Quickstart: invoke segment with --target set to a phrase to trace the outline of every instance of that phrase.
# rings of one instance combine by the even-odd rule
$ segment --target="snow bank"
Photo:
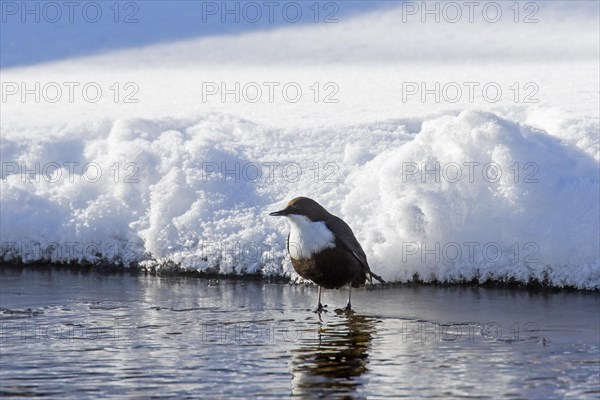
[[[375,263],[396,279],[405,280],[415,273],[425,280],[493,279],[526,281],[532,278],[562,286],[597,287],[600,276],[598,272],[599,187],[597,162],[589,156],[542,131],[508,121],[490,113],[464,112],[457,116],[446,116],[424,122],[421,131],[410,143],[384,151],[350,177],[352,189],[344,201],[343,211],[360,231],[366,233],[365,242]]]
[[[398,10],[368,14],[334,26],[306,26],[165,45],[52,64],[2,71],[2,82],[94,82],[106,91],[98,103],[83,101],[31,102],[14,95],[2,104],[0,231],[3,259],[132,263],[161,267],[175,263],[190,269],[294,275],[285,251],[288,223],[267,215],[297,195],[311,196],[350,224],[363,245],[373,270],[389,280],[408,281],[416,275],[426,281],[500,280],[543,281],[558,287],[600,288],[600,228],[598,49],[589,38],[598,31],[597,20],[581,12],[563,20],[549,12],[534,26],[490,24],[422,26],[415,23],[398,26]],[[495,102],[464,98],[457,102],[404,101],[401,91],[405,82],[433,82],[495,82],[508,93],[515,82],[537,84],[536,103],[516,102],[512,95]],[[252,102],[200,101],[203,82],[295,82],[309,94],[296,103],[281,100]],[[335,103],[314,102],[309,87],[333,81],[339,89]],[[125,82],[136,82],[138,103],[114,102],[110,88],[116,81],[123,91]],[[441,48],[439,38],[454,37],[451,45]],[[466,60],[455,56],[460,49],[473,56]],[[295,64],[297,55],[307,64],[300,69]],[[532,38],[519,48],[523,35]],[[298,44],[295,54],[289,43]]]
[[[547,279],[551,284],[591,288],[599,286],[597,233],[599,220],[598,163],[592,156],[542,131],[508,121],[491,113],[469,111],[423,121],[420,133],[408,133],[405,125],[344,127],[335,132],[311,131],[278,131],[226,115],[214,114],[191,120],[119,120],[108,129],[82,133],[80,137],[48,142],[4,143],[14,151],[4,156],[17,161],[18,172],[6,171],[15,165],[4,163],[1,234],[6,258],[20,253],[26,259],[47,258],[54,261],[114,259],[127,262],[149,260],[156,265],[170,260],[192,269],[218,268],[223,274],[242,271],[281,274],[291,271],[284,252],[288,225],[267,215],[297,194],[311,195],[350,223],[361,240],[375,270],[389,280],[410,280],[416,272],[421,279],[451,281],[466,279]],[[55,159],[69,160],[69,164],[48,166]],[[33,171],[40,160],[39,174],[27,174],[21,166]]]

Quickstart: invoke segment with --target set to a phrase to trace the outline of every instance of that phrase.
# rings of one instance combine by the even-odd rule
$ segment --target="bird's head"
[[[317,202],[307,197],[297,197],[288,202],[285,208],[279,211],[270,213],[271,216],[286,216],[288,217],[296,215],[304,216],[313,222],[318,221],[325,221],[331,214]]]

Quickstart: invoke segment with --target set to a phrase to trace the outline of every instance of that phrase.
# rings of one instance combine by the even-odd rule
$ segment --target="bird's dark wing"
[[[333,215],[329,220],[325,221],[325,223],[329,230],[336,233],[336,237],[339,242],[354,255],[354,256],[362,265],[363,271],[370,281],[372,281],[371,277],[374,277],[381,282],[385,282],[377,275],[372,273],[369,267],[365,253],[350,227],[341,219]]]
[[[287,247],[288,254],[290,254],[289,247],[289,241],[291,233],[292,232],[288,233],[287,241],[286,246],[287,244],[286,248]]]

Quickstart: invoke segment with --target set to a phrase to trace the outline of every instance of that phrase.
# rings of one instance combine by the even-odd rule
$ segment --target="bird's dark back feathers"
[[[363,271],[371,282],[371,274],[366,255],[360,244],[356,238],[353,232],[346,222],[345,222],[340,218],[332,214],[331,217],[325,223],[328,229],[335,233],[337,240],[349,251],[356,257],[363,267]]]

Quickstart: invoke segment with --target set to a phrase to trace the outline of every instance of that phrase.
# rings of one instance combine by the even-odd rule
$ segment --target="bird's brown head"
[[[331,215],[327,210],[314,200],[306,197],[297,197],[290,201],[283,210],[270,213],[271,216],[279,216],[300,215],[305,216],[312,221],[323,221],[328,219]]]

